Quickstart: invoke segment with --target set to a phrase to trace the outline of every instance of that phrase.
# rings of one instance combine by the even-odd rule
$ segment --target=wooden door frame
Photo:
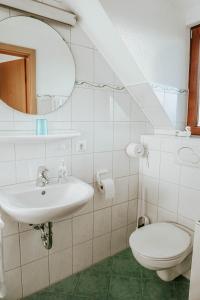
[[[198,116],[200,107],[198,106],[200,105],[199,100],[199,85],[200,73],[199,75],[200,65],[200,25],[191,28],[190,59],[189,80],[189,94],[188,107],[188,111],[187,124],[191,127],[191,131],[193,135],[200,135],[200,126],[198,126],[198,121],[199,123]]]
[[[36,94],[36,53],[35,49],[28,48],[9,44],[1,43],[0,44],[0,53],[24,58],[25,59],[26,81],[26,105],[27,109],[26,113],[32,114],[36,114],[37,113]]]

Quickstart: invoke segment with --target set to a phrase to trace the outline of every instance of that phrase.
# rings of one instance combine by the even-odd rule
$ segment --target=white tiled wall
[[[180,130],[184,130],[186,125],[187,111],[188,95],[187,91],[179,91],[175,89],[169,87],[159,86],[153,87],[154,92],[162,105],[168,116],[172,122],[175,128]]]
[[[184,147],[192,147],[196,152],[200,153],[200,140],[197,138],[188,138],[166,137],[148,135],[150,136],[142,136],[141,140],[149,154],[148,163],[146,157],[140,160],[140,192],[143,191],[146,203],[146,213],[150,218],[152,222],[163,221],[173,221],[178,222],[193,229],[195,222],[200,219],[200,168],[197,166],[189,166],[184,163],[178,163],[176,157],[177,149]]]
[[[138,191],[138,161],[127,157],[124,150],[126,144],[132,141],[139,141],[141,134],[145,134],[151,128],[143,114],[127,92],[113,92],[112,90],[75,87],[71,97],[62,109],[45,116],[49,122],[49,129],[63,130],[67,128],[77,129],[81,132],[81,136],[67,142],[32,145],[0,145],[0,187],[8,185],[35,179],[38,166],[45,164],[50,171],[50,175],[56,177],[59,163],[64,159],[70,174],[79,177],[94,186],[95,190],[94,198],[89,201],[87,205],[76,214],[65,220],[61,220],[53,225],[53,248],[49,251],[45,250],[41,244],[39,232],[34,232],[28,225],[16,223],[3,214],[3,218],[6,224],[4,232],[4,244],[6,280],[8,291],[7,300],[19,299],[64,278],[97,262],[127,247],[127,238],[135,227]],[[55,22],[50,22],[63,37],[72,49],[76,65],[76,80],[87,80],[100,83],[113,83],[119,82],[101,56],[78,26],[72,29],[63,25],[59,25]],[[12,129],[35,130],[35,116],[30,117],[7,108],[3,103],[0,107],[0,130]],[[95,187],[95,173],[100,168],[107,168],[114,178],[116,185],[116,198],[107,202]],[[76,143],[80,140],[86,140],[87,144],[85,153],[81,154],[77,151]],[[0,14],[2,18],[17,14],[12,10],[0,8]]]

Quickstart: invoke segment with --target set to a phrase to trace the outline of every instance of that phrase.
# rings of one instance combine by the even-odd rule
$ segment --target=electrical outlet
[[[76,152],[77,152],[81,153],[86,152],[87,145],[86,140],[80,140],[82,141],[78,141],[76,144]]]

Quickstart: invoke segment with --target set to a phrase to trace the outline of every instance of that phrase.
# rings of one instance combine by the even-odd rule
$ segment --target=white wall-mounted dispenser
[[[97,171],[96,177],[98,189],[100,190],[100,192],[105,194],[105,199],[107,200],[111,200],[115,195],[115,189],[114,182],[112,178],[108,178],[108,175],[109,173],[107,169],[104,169]]]
[[[66,177],[68,176],[68,172],[67,168],[65,164],[65,162],[63,159],[60,163],[58,170],[58,183],[62,183],[66,181]]]

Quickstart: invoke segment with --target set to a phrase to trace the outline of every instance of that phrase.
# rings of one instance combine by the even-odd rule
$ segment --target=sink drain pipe
[[[53,242],[53,230],[52,232],[53,223],[51,222],[47,222],[49,223],[45,223],[34,225],[35,224],[30,224],[30,226],[32,226],[34,230],[40,230],[41,234],[41,239],[45,248],[48,250],[52,248]]]

